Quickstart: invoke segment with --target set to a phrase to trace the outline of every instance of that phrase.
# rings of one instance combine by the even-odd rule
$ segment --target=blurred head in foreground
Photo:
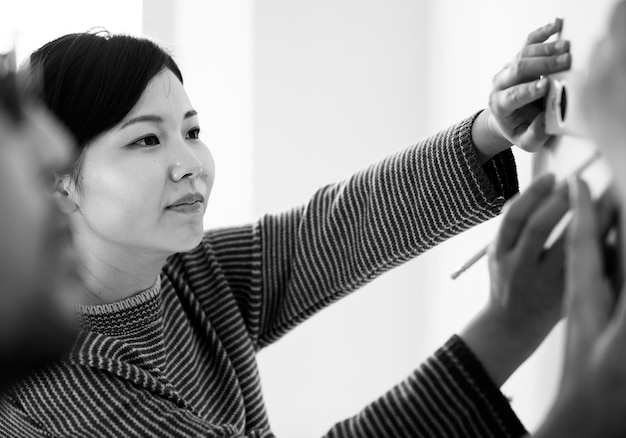
[[[70,344],[74,331],[70,313],[64,304],[63,291],[71,273],[71,239],[66,219],[57,208],[51,192],[55,182],[50,176],[59,169],[66,167],[71,157],[71,141],[52,116],[40,105],[26,103],[20,98],[15,74],[0,62],[0,389],[27,373],[62,354]]]
[[[593,134],[594,139],[602,151],[611,167],[616,188],[622,197],[626,197],[626,174],[623,170],[626,163],[626,90],[626,1],[621,1],[616,4],[610,19],[608,30],[601,38],[592,52],[592,58],[589,64],[589,79],[585,91],[586,111],[586,115]]]

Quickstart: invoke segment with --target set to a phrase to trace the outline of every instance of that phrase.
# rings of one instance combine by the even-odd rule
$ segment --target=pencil
[[[456,268],[454,272],[450,275],[453,280],[457,278],[464,272],[472,266],[484,256],[486,255],[490,244],[488,244],[479,251],[463,264]]]
[[[488,244],[480,250],[464,263],[456,268],[451,275],[451,279],[455,280],[463,273],[466,271],[487,254],[488,249],[491,244]],[[600,157],[600,153],[596,150],[594,154],[585,161],[577,168],[572,172],[571,176],[575,176],[579,175],[583,172]],[[563,226],[560,230],[560,234],[564,233],[567,227]],[[556,236],[555,239],[549,239],[554,241],[561,236]]]

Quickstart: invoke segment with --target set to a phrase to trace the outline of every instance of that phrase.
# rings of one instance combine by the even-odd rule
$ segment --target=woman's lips
[[[204,212],[204,196],[197,192],[195,193],[189,193],[183,196],[173,203],[165,209],[171,211],[183,214],[195,214]]]
[[[173,212],[184,214],[194,214],[203,213],[204,206],[202,201],[198,200],[191,203],[183,203],[167,207],[166,210],[169,210]]]

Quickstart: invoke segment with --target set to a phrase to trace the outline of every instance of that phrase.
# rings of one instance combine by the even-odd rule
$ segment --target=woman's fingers
[[[530,33],[528,37],[525,45],[529,45],[534,44],[541,43],[545,41],[553,35],[561,31],[563,22],[559,17],[552,22],[541,27]]]
[[[544,251],[544,246],[546,241],[555,227],[569,210],[569,195],[567,186],[561,185],[554,193],[535,208],[522,231],[516,245],[517,251],[525,258],[537,260]]]
[[[552,74],[568,70],[571,66],[571,53],[562,53],[557,55],[534,57],[519,57],[510,63],[494,77],[494,88],[497,90],[503,90],[518,84],[524,83],[538,79],[540,76]]]
[[[517,110],[545,96],[549,89],[549,84],[546,78],[541,79],[523,84],[515,85],[503,90],[492,93],[490,101],[490,108],[492,112],[506,116],[511,114]]]
[[[613,306],[613,296],[608,285],[604,272],[601,247],[597,232],[597,224],[594,207],[587,185],[578,178],[570,183],[570,193],[574,214],[573,222],[569,229],[566,262],[566,305],[570,328],[570,335],[580,354],[584,354],[605,328],[609,320]]]
[[[506,138],[510,142],[528,151],[535,151],[545,144],[548,138],[543,131],[543,120],[535,120],[543,106],[535,103],[547,95],[549,88],[548,80],[541,77],[568,70],[571,66],[570,43],[566,41],[544,42],[562,29],[562,20],[557,20],[531,33],[528,37],[527,42],[515,58],[494,76],[489,104],[490,116],[493,123],[491,125],[497,127],[498,134]]]
[[[496,254],[502,254],[514,247],[529,217],[536,207],[551,193],[555,180],[554,175],[548,174],[540,177],[522,194],[514,200],[507,206],[495,245],[495,250]]]
[[[570,52],[570,42],[567,40],[560,40],[555,42],[534,44],[524,46],[520,53],[519,57],[538,57],[558,55],[564,53]]]
[[[565,271],[565,251],[567,239],[566,235],[561,235],[543,255],[542,263],[546,263],[550,266],[558,266],[558,270],[552,273],[562,278],[563,278]]]
[[[544,252],[544,245],[552,232],[570,209],[570,202],[569,189],[567,185],[559,185],[557,189],[536,208],[534,213],[528,220],[520,236],[516,245],[525,257],[540,257]],[[605,239],[611,226],[615,224],[617,211],[611,190],[606,190],[598,201],[594,202],[593,207],[595,212],[596,234],[601,250],[604,250],[602,243]],[[564,243],[564,236],[557,240],[562,247]],[[556,241],[551,247],[556,248]],[[562,253],[562,249],[556,252]]]
[[[529,152],[534,152],[538,150],[546,144],[550,137],[545,130],[545,112],[542,111],[537,113],[528,126],[523,124],[516,128],[522,133],[515,132],[514,135],[517,139],[515,144],[520,148]]]

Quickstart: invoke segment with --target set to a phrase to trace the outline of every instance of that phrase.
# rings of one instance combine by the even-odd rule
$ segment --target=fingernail
[[[566,50],[569,43],[567,40],[559,40],[555,45],[557,50],[559,51]]]
[[[536,83],[536,88],[540,90],[544,88],[545,88],[546,84],[547,84],[547,80],[544,78],[540,78]]]
[[[557,59],[556,59],[559,64],[567,64],[569,61],[570,54],[566,53],[558,56]]]

